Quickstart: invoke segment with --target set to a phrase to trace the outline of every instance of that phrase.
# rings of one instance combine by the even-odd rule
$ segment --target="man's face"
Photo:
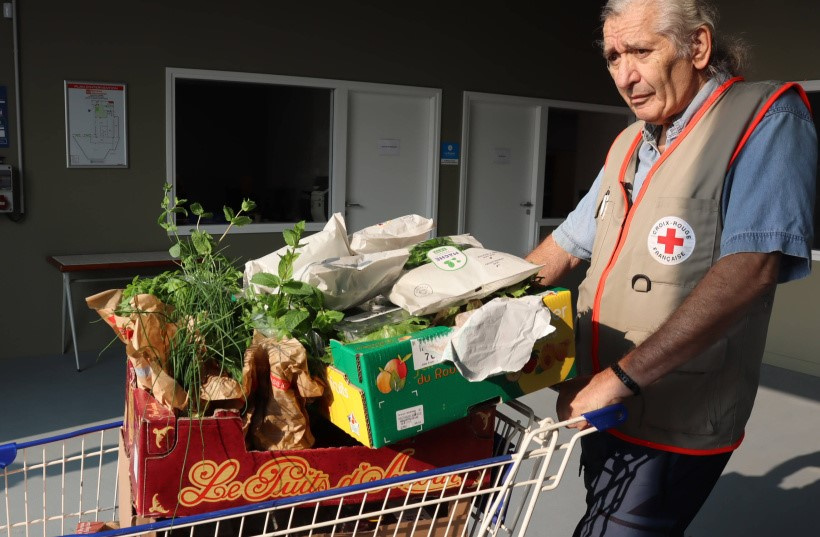
[[[638,118],[652,124],[668,125],[674,116],[682,112],[691,101],[704,82],[692,59],[678,58],[673,42],[655,32],[656,8],[653,3],[636,1],[619,16],[608,18],[603,27],[604,54],[611,75],[622,97]]]

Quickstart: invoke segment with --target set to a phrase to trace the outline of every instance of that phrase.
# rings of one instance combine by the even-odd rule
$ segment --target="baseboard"
[[[820,377],[820,362],[816,361],[811,361],[768,351],[765,350],[763,360],[764,363],[801,373]]]

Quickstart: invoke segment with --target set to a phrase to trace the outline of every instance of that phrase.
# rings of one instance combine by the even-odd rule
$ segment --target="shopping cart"
[[[100,537],[142,535],[284,536],[327,537],[377,536],[524,535],[540,494],[558,486],[574,447],[581,437],[616,425],[625,419],[625,410],[620,404],[563,422],[536,418],[531,409],[515,400],[498,408],[495,432],[495,457],[366,483],[197,515],[156,521],[129,527],[118,527],[118,444],[121,421],[27,443],[0,445],[0,477],[2,481],[0,536],[60,535],[95,532]],[[585,419],[592,427],[579,431],[565,427]]]

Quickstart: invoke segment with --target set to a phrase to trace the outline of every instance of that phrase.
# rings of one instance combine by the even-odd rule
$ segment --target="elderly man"
[[[793,84],[747,83],[737,78],[745,49],[736,42],[725,48],[715,34],[716,11],[703,0],[610,0],[603,9],[603,54],[614,83],[638,120],[615,140],[603,168],[589,192],[563,224],[527,257],[545,266],[539,275],[550,284],[584,261],[591,262],[578,296],[578,378],[561,385],[557,406],[562,420],[619,401],[629,408],[629,420],[615,431],[586,437],[581,448],[588,507],[575,535],[681,535],[708,496],[734,449],[741,443],[758,385],[760,363],[776,284],[806,276],[810,272],[813,206],[817,164],[817,139],[803,89]]]

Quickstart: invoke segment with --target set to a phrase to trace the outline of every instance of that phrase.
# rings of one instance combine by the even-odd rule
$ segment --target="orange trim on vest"
[[[796,90],[812,116],[814,115],[812,109],[811,104],[807,95],[803,87],[796,83],[791,83],[790,86]]]
[[[609,161],[609,158],[615,144],[620,137],[624,135],[625,131],[625,130],[619,133],[616,137],[616,138],[611,145],[610,148],[607,153],[604,164],[604,168],[606,168]]]
[[[747,141],[751,135],[775,101],[779,97],[788,90],[793,88],[797,90],[803,101],[811,112],[810,104],[803,88],[798,84],[793,82],[785,84],[772,95],[764,104],[757,115],[753,120],[745,133],[742,137],[737,147],[730,160],[727,170],[731,167]]]
[[[600,304],[604,291],[606,280],[621,252],[632,221],[632,217],[635,213],[631,210],[623,225],[614,251],[600,278],[593,303],[591,321],[592,340],[591,345],[591,359],[594,373],[601,371],[598,348],[599,344],[599,318]],[[682,132],[660,157],[650,169],[634,202],[632,209],[638,206],[656,170],[685,138],[707,111],[728,88],[743,78],[736,77],[727,81],[714,91],[689,122]],[[619,182],[623,184],[628,165],[639,142],[642,137],[640,132],[629,149],[619,172]]]
[[[704,456],[721,454],[734,451],[739,447],[745,437],[745,433],[733,444],[729,446],[720,448],[697,450],[699,449],[691,449],[651,442],[630,436],[615,430],[611,429],[606,431],[617,438],[630,443],[658,450],[687,455]]]
[[[592,311],[591,320],[591,335],[592,339],[591,352],[591,359],[594,373],[600,371],[600,361],[598,353],[599,329],[599,292],[602,293],[602,283],[605,279],[614,264],[612,259],[616,256],[619,249],[617,247],[602,274]],[[619,173],[619,182],[621,185],[621,191],[624,207],[629,207],[626,191],[623,187],[623,180],[633,153],[634,153],[642,139],[642,135],[640,131],[631,144],[627,154],[628,156],[622,164]],[[621,228],[620,234],[623,234],[625,226]],[[618,244],[620,244],[621,237],[619,234]]]

